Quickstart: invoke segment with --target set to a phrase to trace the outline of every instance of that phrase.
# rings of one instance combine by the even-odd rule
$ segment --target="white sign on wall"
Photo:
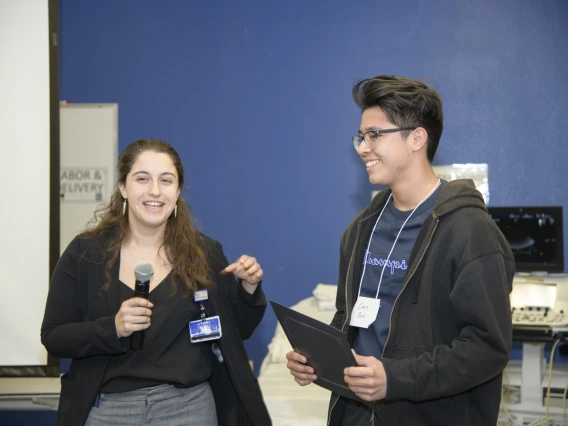
[[[489,202],[488,170],[488,165],[484,163],[480,164],[467,163],[465,164],[457,164],[433,166],[434,172],[438,177],[447,181],[458,179],[465,179],[467,178],[472,179],[477,189],[482,195],[486,204]]]
[[[74,237],[93,224],[95,211],[102,205],[107,204],[115,189],[116,169],[118,154],[118,107],[117,103],[94,104],[67,103],[60,105],[60,188],[61,192],[60,215],[60,248],[62,253]]]
[[[61,167],[60,172],[60,192],[62,201],[108,201],[108,176],[107,168],[103,167],[95,168],[83,168]]]

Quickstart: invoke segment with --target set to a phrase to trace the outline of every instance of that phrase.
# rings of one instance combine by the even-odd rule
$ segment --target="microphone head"
[[[149,281],[153,275],[154,273],[154,269],[151,263],[147,262],[139,262],[135,267],[134,271],[136,279],[136,280],[141,281]]]

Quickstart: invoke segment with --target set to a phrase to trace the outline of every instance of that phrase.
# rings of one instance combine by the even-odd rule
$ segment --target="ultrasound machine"
[[[503,383],[504,391],[502,406],[506,414],[499,424],[529,424],[542,419],[546,412],[559,421],[555,425],[568,425],[568,419],[564,419],[563,407],[568,380],[568,364],[559,362],[551,363],[545,359],[545,344],[552,342],[553,348],[568,339],[568,278],[564,272],[563,229],[563,207],[532,207],[488,207],[489,213],[507,240],[512,250],[516,265],[516,272],[513,282],[513,289],[510,297],[513,328],[513,341],[522,342],[522,360],[511,360],[505,371]]]
[[[525,341],[552,341],[563,333],[568,332],[568,294],[567,279],[564,270],[562,207],[488,207],[489,213],[509,243],[515,259],[516,271],[511,298],[511,304],[514,329],[514,340]]]

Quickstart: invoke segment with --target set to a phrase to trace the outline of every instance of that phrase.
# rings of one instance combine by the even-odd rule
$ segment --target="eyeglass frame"
[[[370,130],[366,132],[361,135],[356,135],[352,137],[352,142],[355,149],[357,151],[362,142],[365,142],[369,149],[373,150],[376,149],[378,142],[378,137],[382,134],[394,133],[401,131],[412,131],[417,129],[417,127],[406,127],[402,128],[383,129],[375,130]],[[373,148],[367,140],[366,135],[374,132],[376,138],[377,138],[375,142]]]

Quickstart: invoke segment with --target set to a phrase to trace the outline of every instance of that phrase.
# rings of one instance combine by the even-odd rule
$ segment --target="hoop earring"
[[[122,215],[124,216],[126,212],[127,200],[128,199],[124,199],[122,209]]]
[[[177,203],[174,208],[174,218],[177,218]]]

